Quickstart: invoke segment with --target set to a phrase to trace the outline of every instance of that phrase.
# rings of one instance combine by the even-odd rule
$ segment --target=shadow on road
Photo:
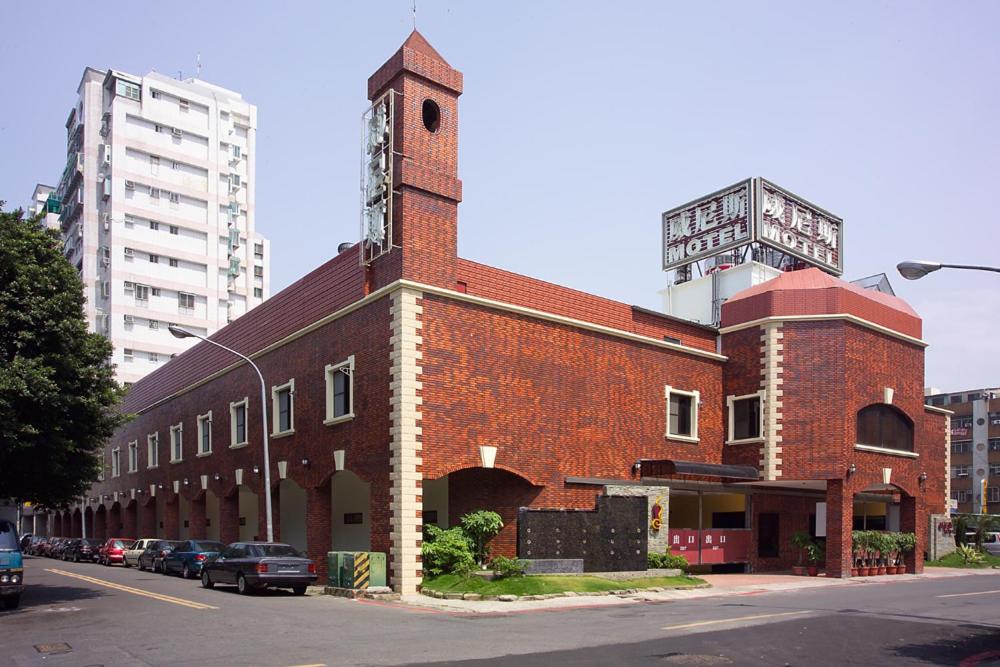
[[[983,654],[991,654],[984,664],[997,664],[993,661],[1000,662],[1000,630],[972,624],[952,625],[945,634],[929,641],[917,643],[915,642],[895,647],[891,650],[897,657],[937,665],[955,665],[975,656],[986,658]]]
[[[17,614],[39,607],[44,607],[97,598],[106,595],[102,591],[83,587],[36,584],[29,584],[22,595],[19,608],[14,610],[6,611],[0,609],[0,618]]]

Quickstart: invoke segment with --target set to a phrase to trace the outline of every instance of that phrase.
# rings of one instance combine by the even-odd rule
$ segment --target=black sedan
[[[98,558],[98,549],[104,544],[102,540],[90,538],[74,539],[63,551],[62,556],[63,560],[78,562],[84,561],[89,562],[96,562]]]
[[[266,587],[291,588],[295,595],[304,595],[308,585],[317,579],[315,563],[288,544],[260,542],[232,543],[216,557],[206,562],[202,567],[201,577],[202,587],[213,588],[215,584],[235,584],[241,594],[249,594]]]
[[[148,569],[154,572],[162,572],[163,558],[181,543],[180,541],[164,540],[157,540],[149,545],[138,557],[138,566],[140,570],[144,571]]]

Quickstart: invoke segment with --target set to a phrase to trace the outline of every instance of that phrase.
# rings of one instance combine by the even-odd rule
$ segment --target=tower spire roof
[[[400,48],[408,48],[448,65],[447,61],[442,57],[418,30],[414,29],[403,43]]]

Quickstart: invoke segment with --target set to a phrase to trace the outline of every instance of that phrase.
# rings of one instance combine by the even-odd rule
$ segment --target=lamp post
[[[248,357],[236,351],[217,342],[183,328],[176,325],[169,325],[168,329],[172,335],[178,338],[194,337],[236,355],[248,363],[255,371],[260,381],[262,416],[263,438],[265,500],[266,530],[267,542],[273,542],[273,531],[272,506],[270,480],[268,427],[267,412],[266,385],[262,374],[258,366]]]
[[[916,280],[942,268],[947,268],[984,271],[1000,272],[1000,268],[996,267],[969,265],[949,264],[927,261],[917,261],[911,260],[898,263],[897,268],[900,274],[905,278],[909,280]]]

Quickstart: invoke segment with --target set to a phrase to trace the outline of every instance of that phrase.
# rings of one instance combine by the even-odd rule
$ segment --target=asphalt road
[[[402,664],[609,665],[1000,665],[1000,574],[809,589],[789,592],[523,613],[462,615],[391,604],[360,602],[319,595],[296,597],[282,591],[244,598],[229,587],[203,591],[197,582],[137,571],[27,557],[26,567],[29,586],[18,611],[0,612],[0,665],[397,665]]]

